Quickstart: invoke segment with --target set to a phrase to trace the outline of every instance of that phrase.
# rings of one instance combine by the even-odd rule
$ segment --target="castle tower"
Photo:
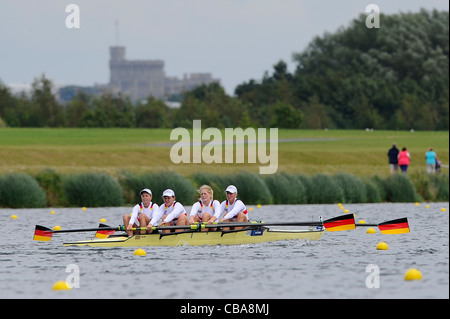
[[[152,95],[156,98],[160,99],[164,97],[165,83],[164,62],[160,60],[144,60],[130,61],[125,59],[125,47],[119,46],[110,47],[110,81],[109,86],[115,91],[120,91],[124,95],[129,95],[132,100],[135,101],[145,99]]]
[[[125,47],[121,46],[113,46],[115,47],[110,47],[110,57],[111,61],[114,61],[125,60]]]

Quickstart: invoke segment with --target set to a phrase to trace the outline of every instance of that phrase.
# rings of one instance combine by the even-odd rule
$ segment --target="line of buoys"
[[[447,210],[447,208],[443,207],[445,208],[441,208],[442,213],[443,212],[446,212]],[[426,204],[425,207],[426,208],[428,209],[432,207],[428,204]],[[421,203],[417,202],[416,201],[415,206],[419,206],[420,204]]]

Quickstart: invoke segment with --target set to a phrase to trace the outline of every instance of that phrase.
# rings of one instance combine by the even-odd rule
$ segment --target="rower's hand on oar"
[[[146,231],[152,231],[153,226],[154,225],[151,224],[147,225],[146,229],[148,230]]]
[[[133,230],[133,225],[129,224],[126,229],[129,231]]]

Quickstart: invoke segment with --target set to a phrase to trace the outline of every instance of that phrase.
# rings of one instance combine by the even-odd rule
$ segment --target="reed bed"
[[[226,199],[224,191],[228,185],[233,184],[238,188],[238,197],[248,205],[267,204],[315,204],[348,203],[406,202],[427,201],[449,201],[449,174],[432,175],[426,174],[394,174],[384,178],[377,176],[361,178],[348,173],[339,173],[335,175],[319,174],[310,176],[282,173],[265,176],[243,171],[233,175],[199,172],[187,177],[171,171],[138,174],[123,170],[116,178],[104,173],[96,173],[60,174],[55,171],[47,169],[33,176],[22,173],[13,173],[0,176],[0,207],[43,207],[72,206],[100,207],[130,205],[140,202],[139,190],[149,187],[153,193],[153,201],[161,205],[163,191],[169,187],[176,192],[176,200],[188,206],[193,204],[199,197],[198,188],[204,184],[210,185],[214,192],[214,199],[221,201]]]
[[[411,180],[407,175],[403,174],[394,174],[386,178],[383,182],[386,193],[386,200],[390,202],[411,202],[420,201],[420,197],[417,193],[413,184]]]
[[[62,187],[67,198],[67,204],[70,206],[87,206],[92,207],[115,206],[121,206],[123,202],[122,190],[118,182],[112,177],[106,174],[100,173],[83,173],[66,176],[63,178]]]
[[[46,203],[46,196],[44,191],[36,180],[30,176],[23,173],[12,173],[0,177],[0,207],[21,208],[36,208],[45,207]]]

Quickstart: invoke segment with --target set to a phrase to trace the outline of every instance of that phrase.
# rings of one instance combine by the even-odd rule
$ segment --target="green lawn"
[[[51,168],[62,173],[100,171],[114,174],[124,169],[132,171],[153,171],[172,170],[187,176],[198,171],[230,173],[246,170],[257,173],[261,163],[252,164],[173,164],[169,156],[171,146],[175,141],[170,141],[171,129],[62,129],[40,128],[32,129],[0,128],[0,173],[15,172],[35,173],[47,168]],[[351,173],[359,176],[388,175],[389,171],[386,154],[392,143],[396,142],[399,148],[406,146],[410,152],[412,160],[409,172],[420,172],[425,170],[424,153],[432,146],[444,164],[449,165],[449,132],[443,132],[367,131],[343,130],[278,130],[278,171],[310,175],[319,173],[334,174],[341,171]]]

